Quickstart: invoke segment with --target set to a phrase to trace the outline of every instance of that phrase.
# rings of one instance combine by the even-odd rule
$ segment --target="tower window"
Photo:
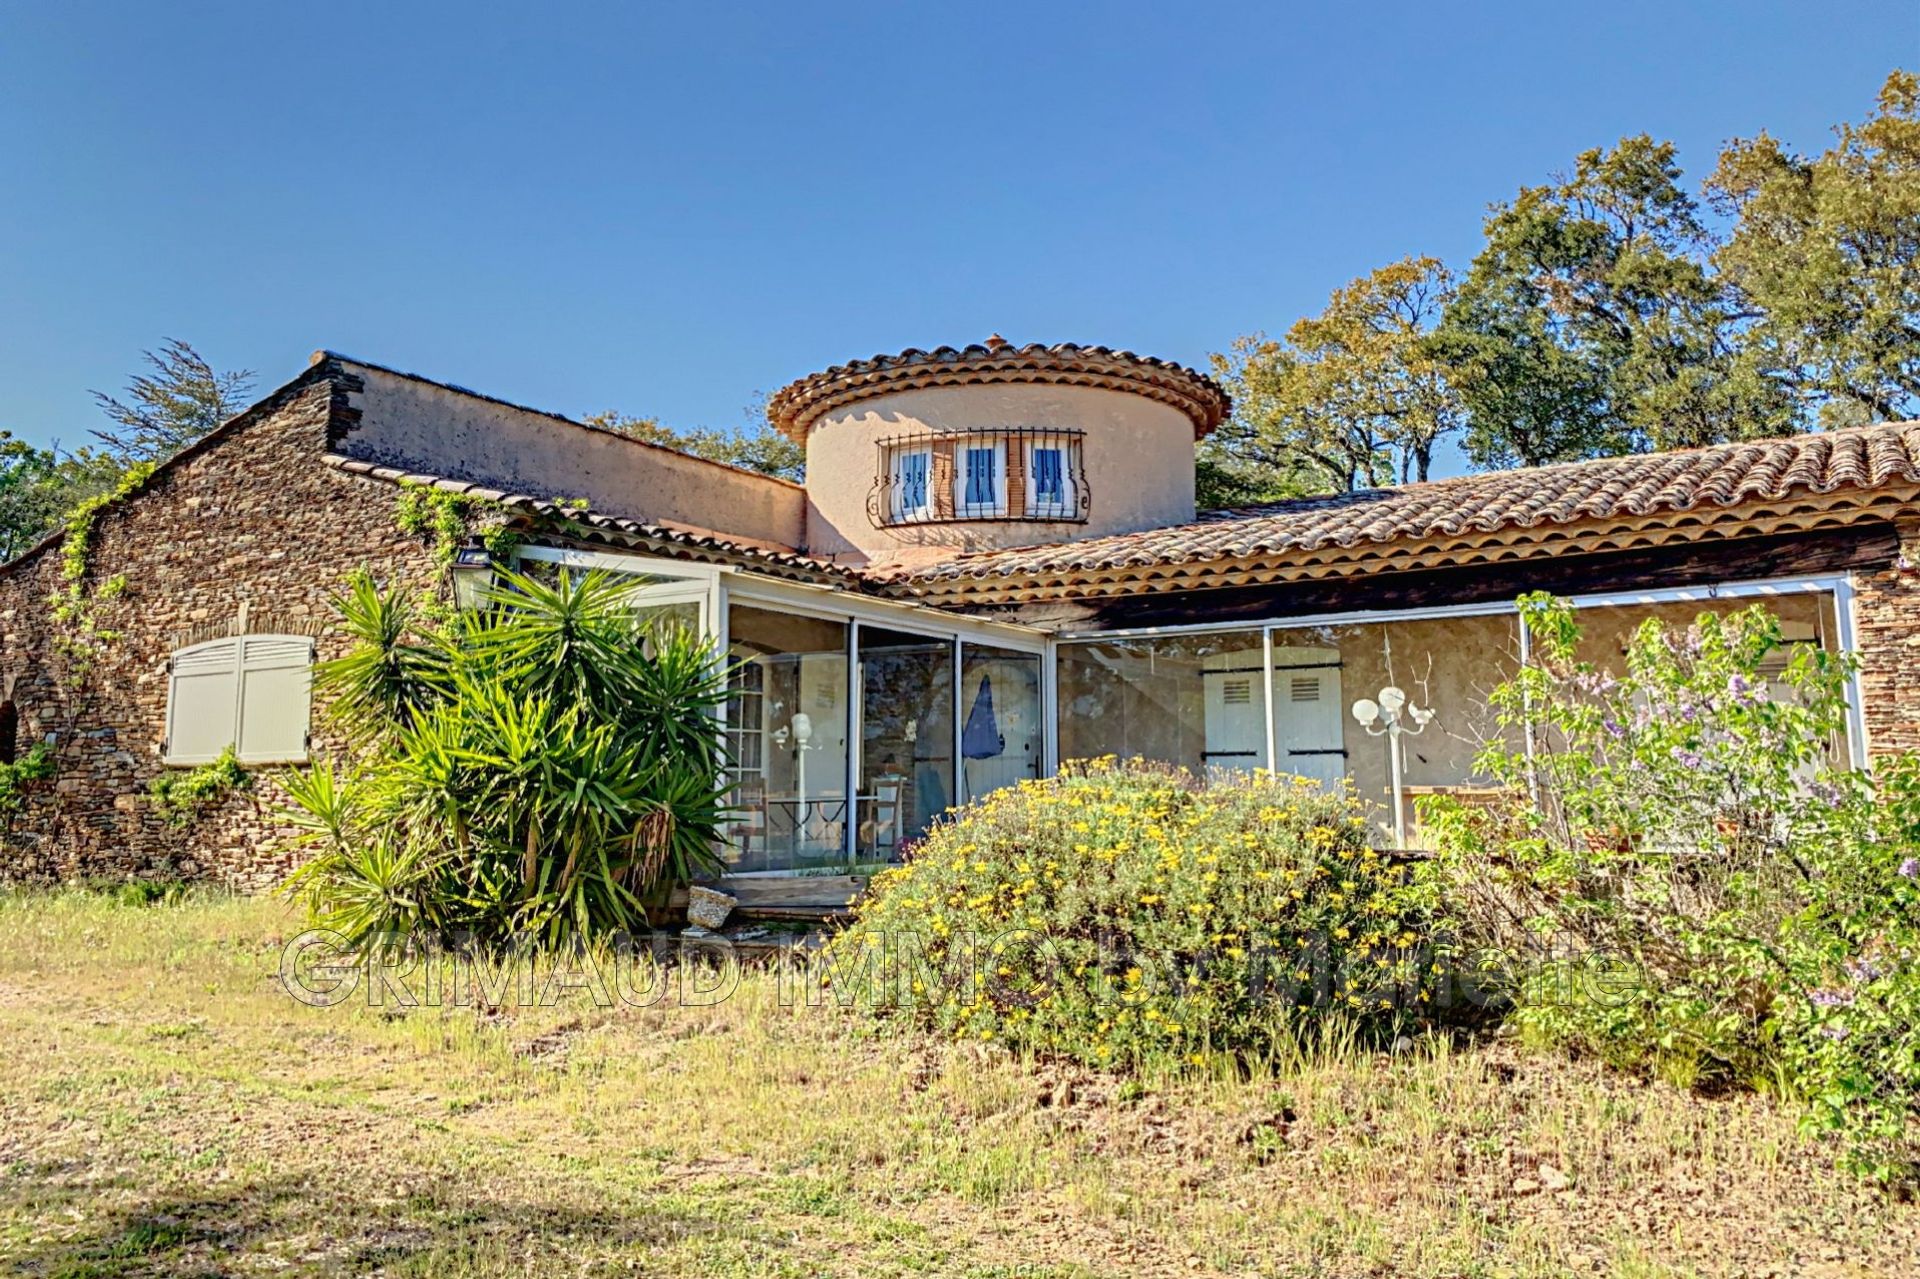
[[[1026,441],[1026,474],[1025,515],[1037,519],[1076,519],[1080,514],[1079,442],[1077,438],[1063,433],[1043,433]]]
[[[889,479],[892,519],[896,522],[918,522],[932,518],[930,498],[931,483],[932,450],[926,447],[909,447],[892,450]]]
[[[963,446],[957,485],[956,513],[962,518],[992,517],[1005,514],[1004,475],[1005,442],[995,439],[977,443],[969,441]]]
[[[876,470],[866,506],[875,528],[910,524],[985,521],[1085,522],[1091,497],[1082,466],[1082,431],[1070,428],[993,427],[900,436],[879,440]]]

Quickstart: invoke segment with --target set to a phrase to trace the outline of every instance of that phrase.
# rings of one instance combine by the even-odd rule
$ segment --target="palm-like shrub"
[[[679,627],[652,627],[635,608],[634,585],[603,573],[562,574],[549,581],[507,573],[484,609],[439,620],[404,590],[381,591],[363,576],[335,604],[356,649],[319,669],[316,680],[355,753],[351,763],[323,762],[288,782],[301,841],[315,852],[289,885],[321,922],[358,944],[377,945],[398,934],[561,943],[644,926],[644,907],[674,885],[718,868],[717,839],[726,812],[723,743],[717,711],[725,695],[725,673],[708,643]]]

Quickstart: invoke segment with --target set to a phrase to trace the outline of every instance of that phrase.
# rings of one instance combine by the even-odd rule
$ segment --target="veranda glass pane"
[[[1062,761],[1103,756],[1139,757],[1178,765],[1198,773],[1214,770],[1248,771],[1265,765],[1266,737],[1262,693],[1263,640],[1260,631],[1067,643],[1058,648],[1059,712],[1059,751]]]
[[[863,625],[857,634],[862,688],[859,856],[862,861],[892,861],[954,803],[953,641]]]
[[[1485,701],[1493,688],[1519,670],[1518,620],[1508,614],[1400,621],[1349,626],[1275,629],[1273,681],[1276,769],[1333,784],[1345,776],[1362,802],[1377,845],[1391,844],[1396,798],[1408,824],[1410,844],[1419,845],[1416,809],[1420,796],[1452,793],[1470,802],[1491,802],[1497,794],[1472,765],[1480,749],[1497,730]],[[1422,728],[1409,716],[1403,720],[1401,794],[1393,795],[1389,737],[1368,732],[1353,716],[1352,708],[1361,698],[1377,702],[1387,687],[1402,689],[1410,705],[1434,712]]]
[[[1044,756],[1040,655],[968,643],[962,645],[960,802],[967,802],[1019,781],[1041,776]]]
[[[1618,674],[1624,667],[1626,651],[1636,630],[1648,620],[1659,620],[1669,631],[1684,635],[1703,612],[1723,617],[1758,605],[1778,620],[1785,645],[1768,660],[1764,674],[1783,674],[1797,650],[1810,647],[1837,653],[1835,600],[1831,594],[1809,592],[1761,597],[1746,597],[1650,604],[1633,604],[1581,607],[1577,615],[1582,631],[1577,658]],[[1844,733],[1836,735],[1830,748],[1835,765],[1849,767],[1850,749]],[[1787,696],[1788,686],[1776,680],[1769,687],[1772,696]]]
[[[634,610],[644,626],[651,632],[677,628],[688,630],[697,634],[701,629],[703,607],[698,601],[682,600],[663,603],[648,603],[643,597]]]
[[[739,664],[732,679],[726,718],[738,814],[727,830],[731,868],[738,872],[800,869],[844,865],[849,802],[847,787],[847,624],[734,604],[729,609],[730,652]]]

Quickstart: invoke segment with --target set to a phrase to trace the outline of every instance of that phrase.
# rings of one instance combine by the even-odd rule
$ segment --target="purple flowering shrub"
[[[1510,1018],[1527,1040],[1691,1084],[1781,1086],[1807,1103],[1809,1126],[1838,1135],[1847,1161],[1887,1181],[1911,1179],[1920,1147],[1920,977],[1913,962],[1920,851],[1920,766],[1910,759],[1878,761],[1874,775],[1842,767],[1848,659],[1807,646],[1784,645],[1777,621],[1760,606],[1675,629],[1650,619],[1633,634],[1617,671],[1578,660],[1579,620],[1567,604],[1540,594],[1520,601],[1532,640],[1532,661],[1488,698],[1502,735],[1482,750],[1477,767],[1504,784],[1508,800],[1491,808],[1440,798],[1424,803],[1423,821],[1436,837],[1430,878],[1463,940],[1512,1003]]]
[[[1920,1182],[1920,854],[1920,758],[1904,755],[1876,761],[1873,774],[1853,773],[1835,780],[1823,827],[1814,832],[1814,870],[1807,908],[1790,924],[1781,954],[1795,985],[1777,1004],[1779,1037],[1787,1073],[1806,1104],[1806,1128],[1835,1135],[1845,1143],[1847,1162],[1867,1174],[1911,1191]]]

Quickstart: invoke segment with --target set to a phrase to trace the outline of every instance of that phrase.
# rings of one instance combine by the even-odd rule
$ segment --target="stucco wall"
[[[31,785],[27,804],[0,837],[0,880],[205,876],[257,891],[277,885],[296,859],[274,839],[285,832],[275,818],[278,770],[257,770],[253,794],[232,798],[184,830],[166,825],[147,799],[148,782],[162,770],[169,653],[188,642],[224,633],[244,604],[250,633],[314,634],[321,660],[344,652],[347,641],[329,628],[329,600],[350,570],[364,564],[383,580],[429,581],[438,573],[422,543],[397,531],[393,486],[340,473],[323,465],[332,384],[321,382],[290,392],[285,401],[162,472],[147,490],[100,516],[89,557],[91,582],[125,574],[125,593],[99,609],[99,623],[119,633],[104,646],[85,691],[75,693],[57,649],[47,599],[61,583],[58,547],[0,570],[0,671],[18,708],[20,749],[53,734],[58,744],[58,777]],[[331,744],[316,711],[313,732],[317,749]]]
[[[363,415],[361,425],[338,442],[338,452],[382,465],[461,479],[548,499],[586,499],[597,509],[635,518],[722,532],[728,536],[798,549],[806,537],[805,495],[799,486],[642,443],[542,413],[493,401],[374,367],[350,363],[346,365],[365,385],[350,401]]]
[[[899,392],[850,405],[815,422],[808,437],[808,544],[815,555],[858,553],[876,562],[929,560],[954,549],[983,549],[1048,543],[1190,522],[1195,514],[1192,422],[1176,408],[1139,396],[1100,388],[1046,385],[936,387]],[[896,436],[1017,427],[1083,430],[1083,463],[1091,496],[1086,522],[1003,521],[942,523],[876,529],[868,515],[868,498],[879,468],[878,441]]]

